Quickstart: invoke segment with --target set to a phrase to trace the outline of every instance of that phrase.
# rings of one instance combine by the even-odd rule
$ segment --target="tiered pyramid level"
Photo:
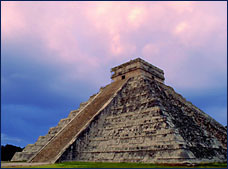
[[[130,79],[127,84],[105,109],[96,117],[87,129],[82,133],[80,138],[72,144],[58,161],[72,160],[79,161],[108,161],[143,162],[171,163],[221,161],[226,160],[226,131],[224,127],[195,107],[191,103],[187,102],[180,96],[174,93],[173,89],[143,76],[138,76]]]
[[[48,141],[46,141],[44,146],[33,151],[33,155],[28,160],[32,162],[50,162],[73,161],[99,161],[122,162],[142,162],[165,163],[188,163],[211,162],[225,162],[227,158],[227,134],[226,128],[186,100],[182,96],[178,94],[170,87],[164,84],[164,75],[163,71],[140,59],[137,59],[111,69],[115,72],[112,76],[113,82],[102,90],[93,98],[89,100],[87,105],[76,115],[72,115],[72,120]]]
[[[86,105],[96,96],[96,94],[92,96],[91,96],[89,100],[87,102],[81,103],[79,109],[70,112],[70,113],[67,118],[63,119],[62,118],[56,127],[54,127],[50,128],[48,132],[45,136],[40,136],[37,141],[33,144],[28,144],[22,152],[17,152],[13,157],[11,161],[26,161],[28,160],[39,151],[62,129],[79,113],[85,106]]]

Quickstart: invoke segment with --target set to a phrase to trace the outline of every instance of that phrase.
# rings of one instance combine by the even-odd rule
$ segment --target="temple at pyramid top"
[[[136,58],[138,59],[130,60],[130,61],[115,67],[111,69],[112,76],[111,77],[112,80],[116,81],[135,76],[142,74],[150,78],[158,81],[162,83],[164,83],[165,78],[164,77],[164,71],[143,60],[140,58]]]

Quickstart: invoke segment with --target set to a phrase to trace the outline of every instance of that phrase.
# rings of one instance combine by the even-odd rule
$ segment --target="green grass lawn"
[[[193,166],[173,165],[156,164],[146,163],[129,163],[121,162],[123,163],[101,162],[62,162],[64,163],[59,163],[46,165],[34,166],[29,167],[25,166],[17,167],[15,168],[227,168],[227,163],[213,163],[201,164]]]

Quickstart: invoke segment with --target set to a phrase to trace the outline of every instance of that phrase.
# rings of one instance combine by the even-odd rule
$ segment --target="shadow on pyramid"
[[[101,88],[99,92],[91,97],[87,102],[80,104],[80,108],[71,112],[67,118],[60,120],[57,126],[50,129],[47,135],[39,137],[36,143],[27,145],[25,149],[21,152],[17,152],[12,159],[12,161],[44,162],[81,161],[132,162],[163,163],[190,163],[213,162],[227,162],[227,133],[226,128],[175,92],[172,88],[164,84],[164,72],[160,69],[150,64],[139,58],[138,58],[111,69],[113,82],[105,87]]]

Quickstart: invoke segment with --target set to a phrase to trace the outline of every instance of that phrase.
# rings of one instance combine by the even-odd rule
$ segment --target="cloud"
[[[175,28],[175,32],[173,32],[177,34],[183,32],[184,32],[184,29],[185,31],[188,26],[186,22],[182,22],[178,24]]]
[[[1,141],[3,145],[6,144],[12,143],[10,144],[14,143],[13,144],[17,143],[17,144],[23,141],[21,140],[23,139],[12,137],[10,137],[3,133],[1,133]]]

